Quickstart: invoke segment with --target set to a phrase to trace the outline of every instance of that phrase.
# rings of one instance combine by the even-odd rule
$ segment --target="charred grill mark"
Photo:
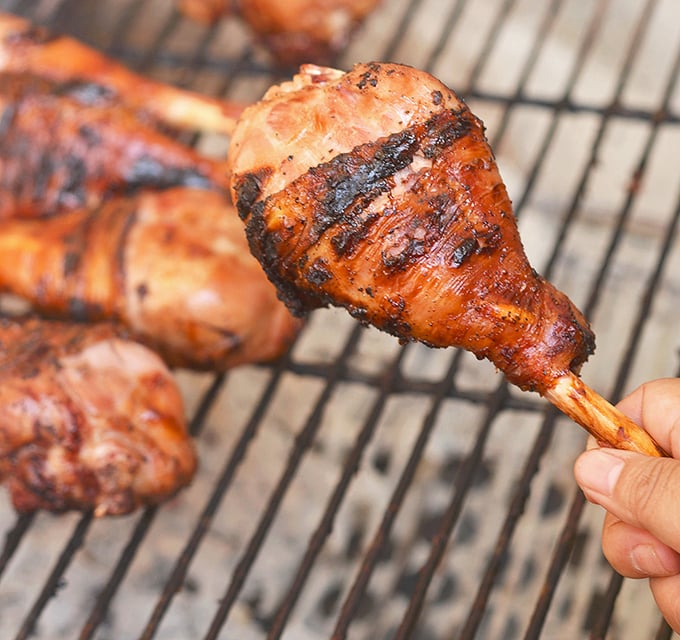
[[[44,27],[33,25],[21,31],[13,32],[5,37],[4,42],[9,46],[42,45],[57,39],[57,35]]]
[[[403,236],[397,243],[385,249],[381,253],[382,263],[385,268],[391,271],[395,271],[404,268],[416,258],[424,255],[426,250],[424,229],[421,228],[413,233]]]
[[[55,170],[55,166],[52,158],[48,152],[40,158],[38,167],[34,177],[33,186],[33,196],[34,200],[39,200],[46,194],[51,178]]]
[[[466,108],[454,111],[444,111],[432,117],[427,123],[426,136],[428,144],[424,145],[422,151],[424,156],[429,159],[434,158],[441,150],[450,146],[457,140],[466,137],[479,127],[477,120],[473,114]]]
[[[96,83],[73,80],[55,85],[54,93],[58,96],[64,96],[69,97],[86,106],[104,105],[112,102],[116,95],[112,89]]]
[[[473,233],[472,237],[464,238],[454,249],[451,255],[451,265],[456,268],[460,267],[472,256],[490,252],[498,247],[502,238],[502,232],[499,224],[493,224],[488,231],[480,232],[473,229]]]
[[[306,252],[326,233],[333,231],[329,241],[336,258],[348,257],[366,236],[374,224],[391,210],[371,210],[370,205],[379,197],[393,189],[395,174],[409,166],[418,152],[432,159],[457,141],[474,133],[478,121],[466,108],[456,110],[441,110],[424,122],[417,123],[401,131],[357,147],[309,170],[289,184],[285,189],[262,200],[263,179],[272,169],[264,169],[239,176],[235,182],[236,204],[240,217],[247,220],[246,229],[252,253],[259,259],[269,277],[276,285],[281,299],[297,314],[329,302],[323,286],[334,274],[326,263],[315,261],[311,266],[305,263]],[[425,215],[413,221],[383,254],[383,267],[393,271],[404,268],[409,262],[426,253],[434,227],[446,226],[455,216],[455,204],[450,198],[429,196],[424,185],[418,194],[414,186],[410,197],[425,202]],[[278,221],[277,212],[282,211],[289,217],[302,206],[310,223],[303,232],[298,228],[292,231],[274,223]],[[388,329],[395,334],[397,326],[405,330],[406,324],[401,318],[401,311],[396,310]],[[477,250],[481,244],[475,239],[475,246],[459,251],[459,260],[464,259],[464,252]]]
[[[198,170],[190,167],[185,168],[165,165],[160,159],[147,155],[142,155],[133,162],[125,176],[127,192],[133,192],[141,187],[166,188],[177,186],[182,186],[198,188],[210,188],[214,184],[205,174]]]
[[[371,225],[381,216],[377,213],[373,213],[361,219],[361,224],[349,223],[337,233],[331,237],[330,241],[336,256],[341,257],[345,255],[351,254],[355,247],[359,245],[368,232]]]
[[[127,278],[125,251],[129,243],[128,238],[138,219],[137,210],[129,203],[122,203],[116,210],[117,214],[124,216],[124,220],[119,232],[114,255],[114,261],[112,271],[112,279],[114,294],[114,298],[121,300],[125,298],[125,285]]]
[[[77,252],[71,251],[67,251],[64,255],[63,265],[63,269],[62,273],[64,278],[68,278],[77,271],[80,264],[80,259],[82,255]]]
[[[11,129],[17,113],[17,105],[12,103],[7,103],[4,107],[1,115],[0,116],[0,138],[5,136]]]
[[[398,171],[408,166],[412,161],[417,150],[418,138],[412,130],[408,129],[403,132],[392,135],[381,141],[359,147],[348,153],[338,155],[330,161],[309,171],[310,176],[321,184],[324,194],[320,200],[321,206],[314,211],[312,232],[316,236],[320,236],[331,226],[348,214],[355,214],[363,209],[379,195],[389,190],[392,185],[389,179]]]
[[[65,205],[68,207],[77,207],[86,203],[86,184],[88,171],[84,160],[74,155],[67,155],[63,160],[65,167],[65,179],[59,189],[57,197],[57,201],[59,205]],[[53,160],[48,175],[54,174],[55,162]],[[34,196],[36,201],[42,196],[35,192]]]
[[[273,172],[270,168],[263,168],[258,171],[246,174],[238,178],[235,188],[236,196],[236,205],[238,213],[241,219],[245,220],[251,212],[253,206],[259,198],[261,193],[263,180]]]

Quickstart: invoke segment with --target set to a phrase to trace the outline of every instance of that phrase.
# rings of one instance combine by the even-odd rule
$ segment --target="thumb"
[[[577,481],[590,501],[598,504],[617,517],[630,525],[647,530],[658,539],[675,550],[680,552],[680,461],[669,458],[656,458],[637,453],[606,448],[588,450],[580,455],[574,466],[574,473]]]

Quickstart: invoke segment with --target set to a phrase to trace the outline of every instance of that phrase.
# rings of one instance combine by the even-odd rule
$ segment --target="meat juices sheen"
[[[493,362],[514,385],[543,393],[568,372],[576,373],[594,349],[594,337],[585,318],[566,297],[531,268],[524,252],[510,202],[480,121],[454,93],[427,73],[398,64],[360,63],[347,73],[306,64],[292,80],[271,88],[261,101],[245,110],[232,138],[229,156],[232,196],[245,223],[250,246],[287,305],[297,314],[332,304],[344,307],[355,317],[405,340],[416,340],[435,347],[459,346]]]

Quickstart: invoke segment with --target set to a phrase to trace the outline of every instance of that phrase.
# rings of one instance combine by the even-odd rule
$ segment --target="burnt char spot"
[[[374,75],[372,71],[365,71],[361,76],[360,80],[356,85],[361,91],[368,85],[373,86],[371,87],[376,87],[378,83],[378,78]]]
[[[0,116],[0,137],[4,137],[8,133],[11,128],[15,118],[17,111],[17,104],[10,104],[12,105],[7,105]]]
[[[323,258],[317,258],[306,272],[306,277],[309,283],[317,286],[325,283],[333,277],[327,266],[327,261]]]
[[[30,26],[30,27],[20,32],[13,32],[7,35],[4,40],[9,45],[21,45],[22,43],[33,44],[44,44],[57,38],[57,35],[44,27],[38,26]]]
[[[497,247],[502,237],[502,232],[499,225],[495,224],[490,226],[489,230],[485,232],[481,232],[473,231],[473,237],[466,238],[459,243],[452,252],[451,261],[451,265],[457,268],[461,266],[474,254],[488,253]]]
[[[112,101],[116,95],[114,91],[107,87],[93,82],[71,81],[62,83],[56,86],[55,94],[70,97],[82,104],[88,106],[92,106],[106,104]]]
[[[474,238],[467,238],[457,245],[452,254],[451,261],[452,266],[457,268],[463,265],[463,263],[479,248],[478,241]]]
[[[77,206],[84,204],[87,198],[85,185],[88,171],[84,160],[74,155],[70,155],[65,157],[63,161],[66,168],[65,175],[65,181],[60,187],[57,199],[59,203],[70,207]],[[51,175],[54,168],[54,163],[50,162],[46,167],[47,176]],[[37,195],[37,186],[36,188],[36,197]]]
[[[148,187],[165,188],[177,186],[182,186],[198,188],[210,188],[212,184],[211,180],[195,169],[169,166],[165,165],[158,159],[148,156],[140,156],[131,166],[126,176],[126,188],[132,192],[141,186]]]
[[[241,219],[245,220],[251,212],[253,206],[259,198],[262,190],[262,182],[264,178],[271,174],[271,169],[266,168],[255,172],[245,174],[238,179],[235,187],[236,197],[236,205],[238,213]]]
[[[145,283],[141,283],[143,284],[138,285],[136,289],[136,293],[139,300],[142,301],[146,298],[149,293],[149,288],[147,284]]]
[[[393,175],[412,164],[415,155],[425,149],[433,155],[470,133],[475,119],[467,109],[458,110],[442,109],[427,120],[390,135],[356,147],[350,152],[338,155],[329,161],[311,168],[304,174],[292,181],[285,189],[262,200],[262,178],[272,169],[263,169],[236,177],[235,189],[239,214],[246,221],[246,231],[252,253],[260,262],[271,281],[275,283],[280,298],[296,315],[333,302],[322,286],[334,274],[330,265],[307,267],[304,259],[307,251],[332,229],[333,233],[329,240],[336,258],[347,257],[364,238],[378,219],[389,214],[388,210],[369,210],[371,202],[394,187]],[[433,215],[406,232],[403,246],[396,242],[392,256],[385,257],[395,269],[427,250],[429,224],[444,224],[437,217],[437,212],[451,204],[449,200],[438,200],[423,194]],[[276,216],[276,211],[298,212],[300,217],[310,221],[295,232],[268,223],[269,216]],[[391,333],[409,334],[409,329],[401,310],[395,310],[383,328]],[[351,314],[363,321],[363,309],[349,309]]]
[[[87,125],[81,125],[78,129],[78,133],[79,137],[83,139],[88,145],[93,146],[100,144],[102,139],[98,131],[92,127]]]
[[[102,317],[103,312],[101,306],[102,305],[89,303],[89,302],[80,298],[71,298],[68,302],[68,314],[76,321],[82,322]]]
[[[63,275],[66,279],[71,275],[76,272],[80,264],[81,254],[75,251],[68,251],[64,254],[63,265]]]
[[[441,91],[436,90],[432,92],[432,96],[433,104],[438,106],[442,103],[443,97]]]
[[[367,215],[362,221],[362,224],[352,224],[342,229],[331,238],[331,244],[337,257],[341,257],[350,253],[356,245],[360,243],[367,233],[372,223],[376,221],[380,216],[377,212],[371,215]]]

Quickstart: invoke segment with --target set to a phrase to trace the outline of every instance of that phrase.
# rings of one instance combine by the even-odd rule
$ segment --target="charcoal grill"
[[[316,311],[288,355],[272,365],[245,367],[217,376],[178,371],[202,465],[194,484],[169,503],[121,518],[98,520],[86,514],[16,516],[3,492],[0,507],[5,540],[0,556],[0,638],[90,639],[327,638],[386,639],[671,638],[643,582],[624,580],[609,568],[599,549],[600,510],[585,503],[570,470],[586,439],[579,429],[537,397],[509,387],[491,366],[462,352],[405,344],[358,324],[342,311]],[[675,0],[483,0],[384,0],[336,63],[345,68],[355,61],[394,60],[426,69],[454,88],[483,119],[516,209],[527,252],[534,266],[569,294],[591,320],[598,337],[598,351],[582,373],[589,384],[614,401],[646,379],[678,374],[680,275],[678,148],[680,144],[680,7]],[[80,38],[152,77],[249,102],[282,76],[236,19],[206,29],[183,20],[167,0],[1,0],[0,7]],[[193,141],[209,152],[223,153],[227,141],[207,136]]]

